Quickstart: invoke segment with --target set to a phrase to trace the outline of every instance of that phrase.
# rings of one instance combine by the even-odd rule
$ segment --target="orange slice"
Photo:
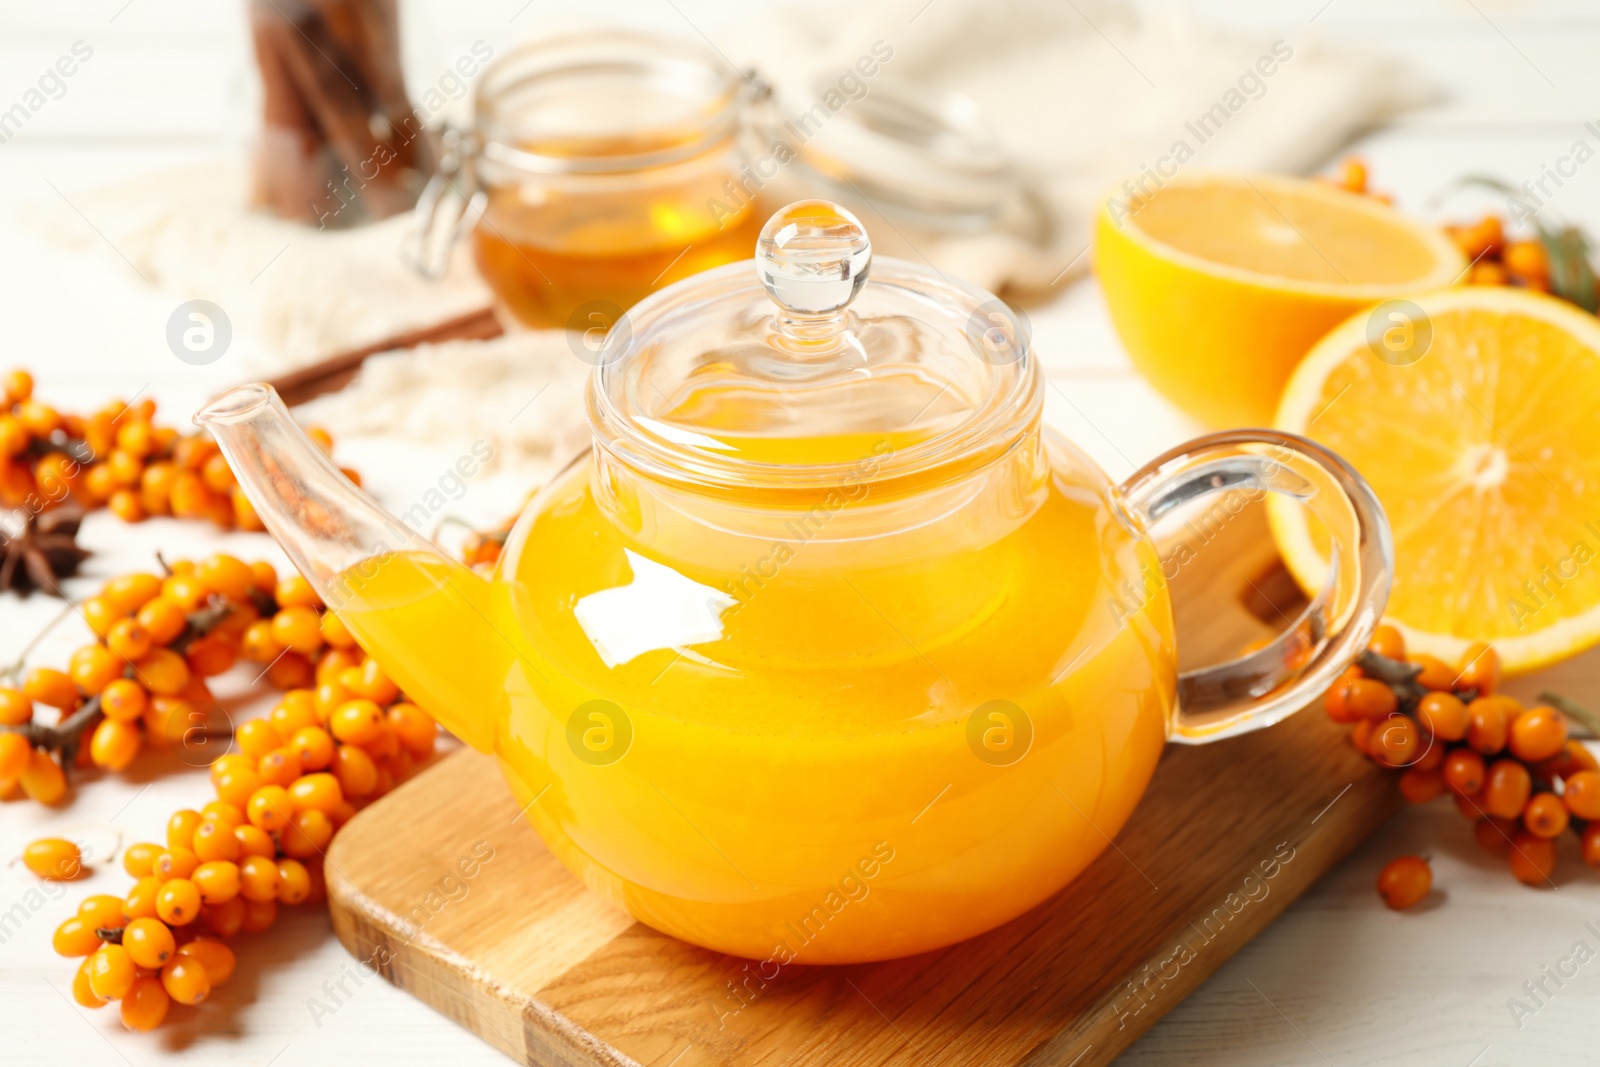
[[[1403,293],[1451,284],[1466,267],[1460,252],[1438,228],[1402,214],[1376,200],[1313,181],[1275,176],[1198,174],[1171,180],[1149,195],[1133,197],[1114,192],[1099,210],[1095,242],[1096,268],[1112,320],[1135,365],[1173,404],[1213,426],[1267,425],[1293,367],[1325,333],[1354,312]]]
[[[1561,659],[1600,641],[1600,420],[1600,320],[1554,298],[1513,288],[1471,286],[1429,292],[1352,317],[1319,342],[1292,375],[1277,414],[1278,427],[1314,438],[1339,453],[1367,478],[1386,511],[1394,534],[1396,573],[1387,613],[1414,648],[1453,662],[1472,641],[1492,641],[1508,670],[1524,671]],[[1327,538],[1291,500],[1269,499],[1272,528],[1287,565],[1304,589],[1320,588],[1327,571]]]

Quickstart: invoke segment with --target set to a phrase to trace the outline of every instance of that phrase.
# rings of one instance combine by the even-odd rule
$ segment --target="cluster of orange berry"
[[[64,414],[34,398],[34,378],[24,369],[9,372],[0,384],[0,503],[38,513],[72,499],[87,508],[106,507],[124,521],[139,522],[150,516],[209,519],[224,529],[264,529],[215,442],[205,433],[182,435],[173,427],[155,425],[156,402],[148,398],[130,406],[117,400],[88,416]],[[332,440],[323,430],[307,431],[331,454]],[[344,470],[345,475],[360,484],[354,471]]]
[[[1558,859],[1557,838],[1570,829],[1578,835],[1584,861],[1600,868],[1600,765],[1584,745],[1570,737],[1568,715],[1589,721],[1590,713],[1548,693],[1540,699],[1562,705],[1566,713],[1546,703],[1529,707],[1497,691],[1501,674],[1499,657],[1489,645],[1474,645],[1455,667],[1427,654],[1407,658],[1403,638],[1393,627],[1380,626],[1361,659],[1338,679],[1325,698],[1327,713],[1337,722],[1353,724],[1350,739],[1357,749],[1381,765],[1400,770],[1399,788],[1409,802],[1423,803],[1449,793],[1464,816],[1473,822],[1476,840],[1485,848],[1506,856],[1516,879],[1533,886],[1550,884]],[[1409,894],[1384,891],[1386,899],[1409,899]],[[1414,863],[1406,883],[1416,885]]]
[[[286,750],[302,728],[328,759],[307,764],[319,769],[332,763],[336,747],[321,728],[332,725],[336,739],[373,747],[370,757],[348,752],[338,758],[351,766],[350,796],[359,796],[410,771],[413,750],[431,751],[434,726],[424,713],[399,699],[398,689],[367,659],[335,615],[324,611],[315,591],[297,574],[280,580],[272,565],[219,554],[199,562],[177,561],[165,576],[137,572],[114,578],[80,607],[97,640],[75,651],[66,671],[38,666],[27,673],[20,688],[0,687],[0,799],[21,792],[40,803],[55,804],[67,795],[66,769],[85,763],[115,772],[127,768],[144,746],[207,753],[216,702],[205,680],[244,660],[262,665],[262,675],[278,688],[290,691],[283,706],[301,710],[297,720],[275,711],[273,720],[244,724],[237,739],[247,756],[264,736]],[[59,720],[49,727],[35,721],[36,704],[59,709]],[[272,730],[294,726],[279,738]]]
[[[1587,263],[1589,245],[1580,231],[1572,228],[1557,232],[1538,227],[1535,237],[1519,240],[1508,240],[1502,218],[1487,214],[1473,222],[1444,224],[1443,230],[1471,263],[1465,280],[1469,284],[1515,286],[1550,293],[1593,312],[1600,301],[1600,283]],[[1393,198],[1370,190],[1368,168],[1362,160],[1352,156],[1342,161],[1335,174],[1321,179],[1329,184],[1391,204]],[[1463,184],[1482,184],[1512,196],[1520,193],[1496,183],[1473,179]],[[1552,260],[1552,251],[1562,259],[1560,271]]]
[[[1476,222],[1463,224],[1447,224],[1443,229],[1472,264],[1466,280],[1471,284],[1492,285],[1512,285],[1548,293],[1551,288],[1550,260],[1543,243],[1539,239],[1507,240],[1501,218],[1487,214]]]
[[[119,999],[123,1024],[138,1031],[161,1023],[172,1001],[195,1005],[232,972],[235,956],[222,940],[271,926],[280,904],[291,906],[324,898],[323,857],[331,838],[361,807],[386,793],[434,751],[438,731],[432,719],[405,698],[374,661],[367,659],[332,613],[321,613],[302,579],[277,584],[278,613],[249,623],[242,638],[246,655],[297,681],[265,717],[244,722],[233,732],[236,750],[211,762],[210,779],[217,798],[197,810],[179,810],[168,821],[165,844],[135,843],[123,853],[123,867],[136,881],[126,897],[92,896],[54,934],[53,945],[62,956],[85,957],[73,984],[75,1000],[89,1008]],[[34,842],[23,858],[42,877],[74,877],[80,866],[77,848],[63,839]]]

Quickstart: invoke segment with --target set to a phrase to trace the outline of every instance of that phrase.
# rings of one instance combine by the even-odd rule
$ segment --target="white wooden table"
[[[1438,1064],[1450,1067],[1594,1062],[1600,962],[1589,961],[1517,1026],[1506,1003],[1583,943],[1600,950],[1600,873],[1571,871],[1559,892],[1528,891],[1479,850],[1449,804],[1404,812],[1131,1048],[1122,1061],[1133,1065]],[[0,108],[8,106],[76,39],[92,42],[96,58],[0,154],[0,365],[32,366],[42,394],[73,408],[147,388],[176,415],[231,379],[227,362],[199,370],[176,364],[160,338],[175,297],[147,289],[113,259],[70,258],[23,237],[10,208],[58,188],[69,191],[246,142],[254,100],[240,6],[208,0],[76,0],[48,5],[0,2]],[[350,960],[330,935],[325,914],[303,909],[244,945],[236,978],[201,1009],[179,1012],[156,1034],[127,1034],[110,1011],[85,1012],[69,1000],[73,964],[51,954],[48,935],[86,892],[123,892],[128,879],[113,865],[59,893],[39,894],[31,875],[0,864],[0,1062],[11,1063],[222,1063],[291,1065],[336,1062],[504,1064],[502,1055],[406,995],[377,980],[352,981]],[[1197,4],[1215,17],[1282,28],[1284,34],[1395,52],[1447,92],[1443,102],[1369,134],[1358,146],[1382,186],[1419,211],[1431,193],[1464,172],[1489,172],[1518,184],[1583,140],[1600,144],[1582,122],[1600,120],[1600,14],[1592,0],[1253,0]],[[1036,340],[1056,381],[1047,413],[1117,475],[1198,431],[1134,376],[1104,316],[1092,281],[1031,312]],[[72,806],[51,812],[26,802],[0,805],[0,860],[45,833],[80,833],[103,848],[159,835],[167,813],[205,794],[204,777],[151,758],[123,777],[86,780]],[[441,53],[478,37],[501,42],[574,2],[407,0],[411,16]],[[193,556],[224,542],[192,524],[155,521],[133,529],[101,515],[88,522],[82,539],[99,553],[73,590],[81,595],[107,575],[147,564],[155,547]],[[1378,868],[1395,854],[1430,851],[1441,890],[1434,905],[1404,916],[1383,909],[1372,887]],[[629,0],[617,17],[681,32],[685,19],[712,35],[732,6],[708,1]],[[406,500],[419,491],[416,469],[356,440],[344,454],[383,495]],[[0,601],[0,660],[10,657],[58,608],[48,601]],[[1571,179],[1555,201],[1560,211],[1600,232],[1600,161]],[[40,660],[60,663],[85,636],[68,625],[41,650]],[[1565,668],[1572,685],[1595,688],[1600,668],[1590,655]],[[510,504],[485,493],[465,503],[467,512],[491,516]],[[230,552],[271,554],[271,542],[259,536],[251,547],[229,538]]]

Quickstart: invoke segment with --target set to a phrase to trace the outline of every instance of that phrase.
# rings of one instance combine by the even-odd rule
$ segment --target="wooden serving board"
[[[998,930],[951,948],[898,961],[845,967],[789,967],[764,984],[741,960],[684,944],[635,922],[588,891],[553,858],[523,819],[491,758],[458,751],[357,816],[335,839],[326,866],[335,933],[357,958],[522,1063],[546,1065],[905,1067],[1088,1067],[1109,1062],[1385,820],[1400,804],[1392,779],[1357,754],[1327,717],[1313,709],[1271,729],[1200,748],[1169,747],[1145,797],[1114,843],[1063,893]],[[1261,620],[1296,608],[1259,514],[1249,510],[1230,521],[1174,584],[1179,626],[1188,659],[1236,655],[1243,643],[1278,629]]]

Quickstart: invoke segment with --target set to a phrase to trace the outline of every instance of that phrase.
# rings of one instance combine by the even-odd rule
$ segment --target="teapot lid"
[[[589,414],[599,446],[628,464],[665,480],[745,488],[815,488],[887,480],[987,462],[1015,446],[1036,418],[1042,402],[1026,321],[991,294],[925,266],[886,257],[874,261],[867,231],[853,213],[827,200],[804,200],[781,209],[764,225],[752,261],[734,263],[685,279],[650,296],[615,321],[596,355],[597,368],[589,392]]]

